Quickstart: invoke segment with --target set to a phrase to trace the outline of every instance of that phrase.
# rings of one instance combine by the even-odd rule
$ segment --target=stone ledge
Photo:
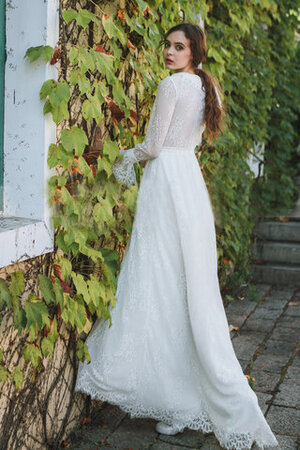
[[[54,245],[54,236],[46,221],[33,219],[13,217],[0,217],[0,246],[1,250],[0,255],[0,268],[48,253],[53,251]]]

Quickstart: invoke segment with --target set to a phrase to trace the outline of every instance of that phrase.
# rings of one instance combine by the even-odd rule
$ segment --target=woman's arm
[[[176,89],[173,80],[169,77],[168,77],[161,81],[158,87],[157,95],[154,102],[144,141],[143,142],[128,150],[120,150],[120,153],[124,156],[123,161],[116,161],[111,169],[118,181],[127,185],[136,184],[136,179],[133,164],[138,161],[143,161],[155,158],[157,157],[162,147],[170,125],[174,110],[176,101]]]

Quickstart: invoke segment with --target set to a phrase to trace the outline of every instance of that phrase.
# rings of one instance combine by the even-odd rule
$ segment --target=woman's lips
[[[173,63],[173,60],[167,59],[166,58],[166,62],[169,63]]]

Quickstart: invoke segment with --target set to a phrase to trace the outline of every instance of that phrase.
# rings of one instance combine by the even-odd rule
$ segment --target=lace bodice
[[[112,170],[118,181],[127,185],[136,184],[136,179],[133,164],[138,161],[152,159],[157,157],[163,147],[169,147],[193,149],[201,143],[202,134],[205,128],[204,121],[205,93],[201,78],[198,75],[185,72],[178,72],[163,79],[160,83],[158,87],[157,95],[154,102],[144,141],[133,148],[128,150],[119,150],[124,157],[122,162],[116,161],[113,166]]]

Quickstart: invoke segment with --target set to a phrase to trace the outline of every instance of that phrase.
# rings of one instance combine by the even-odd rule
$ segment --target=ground
[[[231,331],[234,349],[244,372],[254,378],[252,385],[255,391],[262,410],[279,443],[282,450],[300,450],[300,319],[300,289],[292,286],[282,286],[259,284],[256,288],[256,294],[250,292],[245,298],[231,301],[225,308],[229,324],[239,329]],[[73,450],[119,449],[184,450],[190,449],[217,450],[222,448],[213,433],[205,434],[189,430],[174,436],[159,435],[155,430],[156,420],[142,419],[132,420],[117,407],[104,403],[95,413],[92,418],[86,418],[86,424],[79,426],[61,445]],[[253,450],[258,448],[254,445]]]

